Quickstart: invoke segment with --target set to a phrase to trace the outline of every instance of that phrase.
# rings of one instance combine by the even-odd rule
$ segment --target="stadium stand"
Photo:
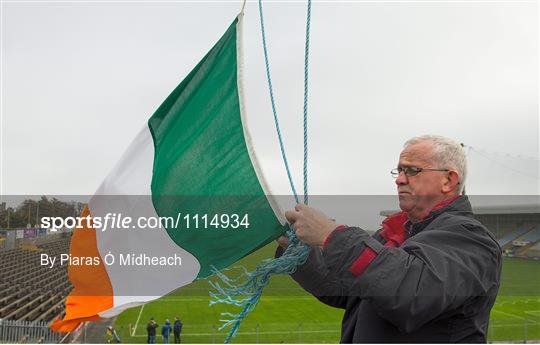
[[[539,225],[535,231],[535,237],[531,237],[531,239],[535,239],[534,243],[532,240],[531,240],[529,245],[526,246],[517,252],[517,256],[528,258],[540,259],[540,227]]]
[[[517,229],[507,234],[503,237],[498,240],[500,246],[503,248],[511,243],[518,238],[531,230],[534,226],[534,224],[526,223],[521,226]]]
[[[61,253],[67,253],[69,249],[69,235],[61,238],[55,237],[53,241],[34,245],[27,245],[14,249],[0,251],[0,319],[5,320],[38,321],[51,321],[64,313],[64,299],[72,288],[67,275],[67,266],[56,263],[52,268],[41,265],[40,261],[41,253],[46,253],[51,256],[59,257]]]
[[[540,242],[538,242],[530,248],[529,253],[530,251],[530,256],[533,256],[540,257]]]
[[[535,250],[540,252],[540,242],[537,243],[530,249]]]
[[[540,240],[540,225],[535,228],[519,238],[516,240],[523,242],[528,242],[532,243],[536,242]]]

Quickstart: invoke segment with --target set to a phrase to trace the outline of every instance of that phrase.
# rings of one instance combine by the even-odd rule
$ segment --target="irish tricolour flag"
[[[214,268],[220,269],[228,266],[274,239],[285,230],[282,216],[267,187],[251,142],[246,122],[242,83],[242,15],[239,15],[217,43],[154,113],[92,198],[82,216],[106,218],[107,214],[138,219],[156,219],[166,216],[170,222],[151,228],[135,224],[128,229],[108,229],[104,231],[91,224],[75,230],[72,236],[70,251],[71,257],[100,257],[99,264],[69,265],[69,277],[74,287],[66,301],[66,316],[52,324],[53,329],[65,332],[75,329],[81,322],[114,316],[126,309],[160,297],[197,279],[209,276]],[[149,258],[170,258],[181,257],[181,264],[170,260],[167,264],[150,264]]]

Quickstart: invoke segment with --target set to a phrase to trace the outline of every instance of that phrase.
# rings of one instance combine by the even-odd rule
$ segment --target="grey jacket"
[[[421,222],[412,224],[406,220],[406,215],[402,213],[389,217],[383,224],[383,228],[372,236],[360,228],[346,227],[335,230],[328,238],[323,248],[312,248],[307,262],[291,275],[304,289],[328,305],[345,309],[342,325],[341,343],[410,343],[486,342],[489,316],[499,288],[501,267],[501,249],[492,235],[473,215],[467,196],[461,196],[449,204],[432,211],[428,217]],[[277,256],[283,252],[278,248]]]

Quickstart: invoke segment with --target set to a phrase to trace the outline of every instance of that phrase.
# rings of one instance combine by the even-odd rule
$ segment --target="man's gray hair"
[[[415,137],[410,139],[404,144],[404,148],[414,144],[429,141],[433,143],[434,163],[438,164],[437,168],[457,170],[459,176],[459,186],[458,191],[461,193],[464,189],[467,173],[467,158],[466,153],[462,145],[451,139],[442,136],[432,135],[422,135],[424,136]]]

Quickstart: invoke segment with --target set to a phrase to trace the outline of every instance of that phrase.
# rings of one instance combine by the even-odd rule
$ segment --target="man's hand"
[[[321,212],[308,206],[301,204],[297,204],[294,211],[288,211],[284,214],[288,221],[292,224],[297,236],[300,241],[312,246],[322,246],[327,236],[337,227],[336,223]]]
[[[286,249],[289,243],[289,241],[288,236],[284,235],[283,235],[276,239],[276,240],[279,246],[283,248],[284,249]]]

